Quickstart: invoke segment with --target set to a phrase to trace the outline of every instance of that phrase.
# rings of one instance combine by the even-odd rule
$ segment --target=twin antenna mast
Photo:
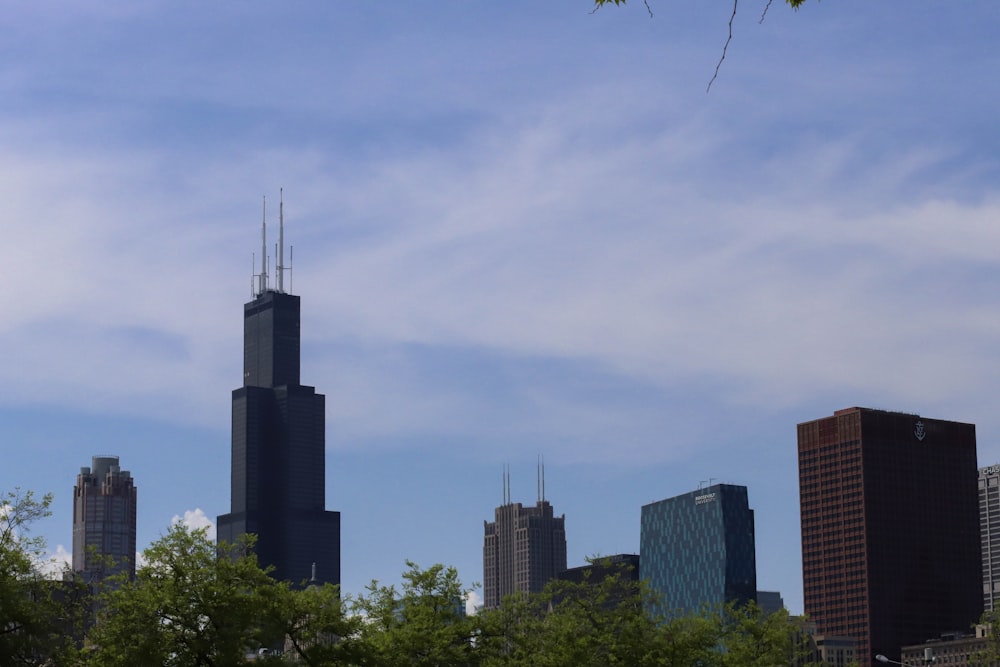
[[[544,459],[540,454],[538,458],[537,481],[538,504],[545,503]],[[511,504],[510,480],[510,473],[509,466],[505,464],[503,468],[503,505],[507,505]]]
[[[251,285],[252,296],[256,298],[269,291],[285,293],[283,281],[285,271],[289,272],[289,292],[292,292],[292,267],[294,246],[290,246],[289,266],[285,267],[284,260],[283,204],[283,187],[280,191],[279,206],[279,239],[275,249],[277,264],[274,274],[275,288],[269,288],[269,257],[267,253],[266,225],[267,213],[265,196],[263,200],[262,221],[262,243],[260,272],[252,274]],[[256,261],[255,256],[252,261],[253,266],[256,267]],[[256,289],[253,285],[256,281]]]

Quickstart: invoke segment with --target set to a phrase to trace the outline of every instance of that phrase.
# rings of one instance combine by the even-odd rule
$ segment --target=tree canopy
[[[49,499],[14,492],[0,502],[0,665],[72,665],[78,667],[131,667],[135,665],[162,665],[168,667],[233,667],[250,664],[361,667],[567,667],[762,667],[780,664],[810,665],[805,635],[785,611],[767,615],[754,605],[717,607],[668,617],[655,616],[650,610],[662,607],[652,592],[625,569],[601,568],[581,581],[554,580],[539,594],[508,596],[498,609],[466,614],[465,603],[471,589],[463,585],[455,569],[439,564],[425,568],[408,561],[399,586],[371,582],[365,592],[352,599],[331,585],[298,587],[274,580],[254,556],[252,538],[234,545],[212,543],[205,532],[175,524],[146,550],[133,580],[124,573],[111,578],[90,597],[76,593],[92,590],[86,583],[46,581],[38,565],[45,544],[29,535],[30,524],[48,515]]]
[[[64,583],[48,580],[42,571],[45,543],[43,539],[30,535],[33,524],[50,515],[51,493],[38,499],[31,491],[15,490],[0,496],[0,665],[39,665],[46,660],[59,658],[72,648],[72,642],[66,637],[69,633],[81,631],[80,606],[69,604],[80,599],[72,582]]]
[[[401,588],[380,585],[374,581],[353,605],[353,610],[367,621],[361,626],[360,639],[365,647],[362,665],[393,667],[463,667],[478,663],[480,647],[475,643],[479,633],[479,619],[465,614],[465,597],[469,591],[463,588],[456,569],[437,564],[423,570],[414,563],[408,561]]]
[[[173,524],[165,535],[144,552],[145,561],[132,581],[123,575],[102,594],[97,622],[87,637],[91,663],[107,666],[160,665],[167,667],[185,667],[241,664],[248,654],[280,638],[273,613],[280,600],[279,587],[258,564],[250,549],[252,541],[225,547],[220,555],[204,529],[192,530],[181,524]]]

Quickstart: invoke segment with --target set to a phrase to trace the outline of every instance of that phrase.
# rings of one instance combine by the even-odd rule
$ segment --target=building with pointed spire
[[[266,219],[262,222],[261,274],[256,274],[253,299],[244,305],[244,347],[243,386],[232,392],[232,433],[231,512],[217,517],[218,540],[233,543],[246,534],[256,534],[255,552],[261,565],[273,567],[273,577],[300,585],[313,577],[316,583],[340,584],[340,513],[325,509],[325,397],[312,387],[300,384],[300,297],[284,291],[284,274],[291,269],[284,266],[283,209],[282,202],[273,288],[267,262]]]
[[[109,576],[125,571],[134,578],[136,549],[136,509],[137,491],[129,471],[121,470],[118,456],[93,456],[91,467],[81,467],[74,490],[72,569],[88,584],[94,584]]]
[[[534,506],[524,506],[510,501],[509,473],[504,472],[504,503],[496,508],[493,522],[484,521],[484,575],[483,588],[485,609],[497,609],[505,596],[519,592],[540,592],[547,582],[566,569],[567,557],[565,515],[555,516],[553,508],[545,498],[544,487],[544,468],[539,464],[538,477],[538,500]]]

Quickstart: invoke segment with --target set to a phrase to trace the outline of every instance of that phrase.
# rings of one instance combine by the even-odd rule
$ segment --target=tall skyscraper
[[[73,539],[72,569],[80,575],[86,583],[96,583],[105,577],[125,571],[134,577],[136,549],[136,509],[137,491],[130,473],[120,469],[118,456],[93,456],[91,467],[81,467],[74,490]]]
[[[567,559],[566,550],[565,515],[555,517],[551,504],[544,498],[544,476],[539,469],[539,495],[535,505],[526,507],[519,503],[510,503],[509,476],[504,475],[504,504],[496,508],[494,522],[484,521],[484,609],[494,609],[499,607],[503,598],[516,592],[540,592],[549,581],[566,568]]]
[[[798,425],[799,480],[805,612],[821,634],[857,638],[857,656],[862,665],[875,664],[876,653],[899,661],[901,647],[938,637],[943,633],[970,629],[982,612],[982,574],[979,535],[975,425],[927,418],[917,415],[854,407],[835,412],[832,416]]]
[[[640,547],[640,577],[648,581],[652,591],[662,597],[662,608],[654,610],[668,614],[698,610],[703,606],[730,603],[744,604],[756,599],[756,571],[754,513],[749,507],[746,486],[715,484],[685,494],[648,504],[641,508]]]
[[[279,230],[278,259],[273,288],[269,284],[265,222],[262,226],[262,263],[253,300],[244,305],[244,345],[243,386],[232,392],[232,438],[231,513],[217,517],[218,540],[234,543],[242,535],[250,533],[257,535],[255,551],[261,564],[274,567],[273,577],[299,584],[309,579],[315,570],[316,582],[340,584],[340,513],[325,510],[325,397],[310,386],[300,385],[300,297],[286,292],[283,287],[283,214]]]
[[[978,474],[979,511],[983,582],[983,603],[985,611],[994,611],[1000,601],[1000,464],[980,468]]]

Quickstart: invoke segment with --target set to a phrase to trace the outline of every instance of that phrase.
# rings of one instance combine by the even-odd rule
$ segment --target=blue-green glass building
[[[726,484],[716,484],[701,489],[646,505],[641,508],[640,575],[657,595],[662,596],[663,606],[659,611],[672,615],[728,602],[745,603],[756,599],[756,576],[754,514],[749,507],[746,487]]]

